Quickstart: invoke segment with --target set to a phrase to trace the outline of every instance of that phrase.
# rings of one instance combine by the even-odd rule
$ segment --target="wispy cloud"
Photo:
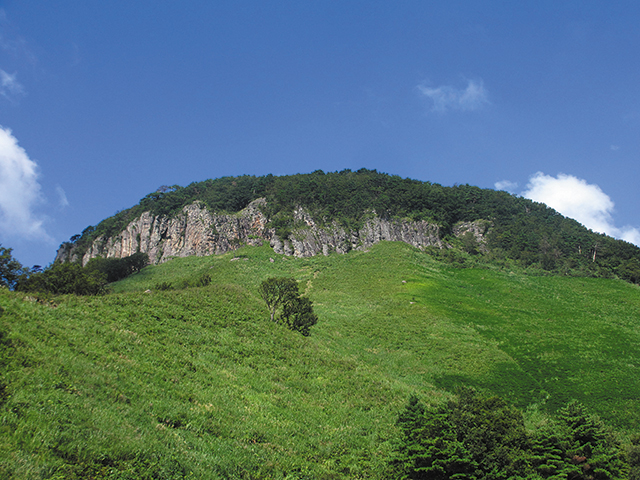
[[[30,63],[35,63],[35,58],[27,47],[24,39],[16,32],[14,27],[8,19],[4,9],[0,8],[0,51],[7,53],[9,56],[18,59],[25,59]],[[26,93],[23,85],[17,79],[17,73],[10,73],[0,68],[0,96],[13,102]]]
[[[448,85],[444,85],[436,87],[430,87],[424,84],[418,86],[418,91],[429,100],[432,105],[431,110],[435,112],[444,112],[452,110],[465,111],[470,111],[478,109],[489,103],[488,94],[481,80],[477,81],[469,80],[465,89],[461,89]]]
[[[16,27],[8,18],[5,10],[0,7],[0,49],[15,58],[25,59],[29,63],[33,65],[37,64],[37,59],[32,50],[28,47],[27,42],[24,37],[20,35]]]
[[[17,139],[13,136],[11,130],[0,127],[0,233],[4,236],[14,236],[27,239],[51,241],[51,239],[44,229],[43,219],[34,212],[35,207],[43,201],[40,185],[38,181],[38,165],[30,159],[24,149],[18,145]]]
[[[496,182],[494,185],[497,190],[502,190],[506,191],[510,193],[515,193],[516,190],[518,186],[518,183],[507,180],[503,180],[503,181]]]
[[[14,100],[25,93],[24,89],[22,85],[16,80],[16,73],[9,74],[0,68],[0,95],[10,100]]]
[[[59,185],[57,185],[55,190],[58,195],[59,202],[59,206],[60,208],[64,208],[70,205],[65,192],[63,188]]]
[[[532,176],[522,196],[538,202],[542,202],[566,216],[574,219],[593,230],[640,245],[640,230],[632,226],[616,227],[613,219],[614,203],[608,195],[602,191],[598,185],[590,184],[585,180],[574,176],[560,173],[557,177],[546,175],[540,171]]]

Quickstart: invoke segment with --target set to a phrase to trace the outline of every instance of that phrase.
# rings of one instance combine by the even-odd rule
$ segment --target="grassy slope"
[[[140,478],[143,471],[157,478],[242,478],[387,478],[386,461],[395,432],[394,420],[410,394],[416,393],[429,403],[439,402],[461,382],[499,393],[522,407],[535,403],[550,411],[573,397],[622,430],[637,430],[640,423],[638,364],[640,360],[640,288],[623,282],[600,279],[532,277],[486,269],[454,269],[433,261],[429,256],[401,243],[383,243],[366,252],[301,259],[281,257],[265,246],[216,257],[178,259],[149,268],[113,286],[117,293],[99,298],[63,298],[55,308],[23,301],[21,295],[0,292],[3,313],[0,324],[14,342],[3,382],[9,394],[0,411],[0,476],[20,478],[58,477]],[[270,323],[266,309],[254,292],[263,278],[290,274],[302,282],[321,320],[308,339]],[[204,272],[214,276],[211,287],[178,291],[143,293],[157,283],[198,277]]]

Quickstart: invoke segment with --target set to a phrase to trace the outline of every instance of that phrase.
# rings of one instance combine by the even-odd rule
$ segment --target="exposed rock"
[[[211,214],[201,202],[195,202],[184,207],[180,214],[170,217],[164,216],[154,217],[148,212],[143,213],[140,217],[133,221],[119,234],[111,238],[97,237],[81,258],[84,266],[92,258],[100,256],[111,258],[123,258],[139,251],[149,254],[150,263],[161,263],[173,257],[200,256],[225,253],[242,245],[261,245],[264,240],[270,240],[274,230],[265,228],[266,218],[259,209],[266,202],[263,198],[250,203],[243,211],[233,215]],[[57,254],[56,261],[76,261],[78,257],[71,244],[63,244]]]
[[[431,246],[442,248],[443,244],[439,236],[439,226],[425,221],[413,222],[408,222],[397,220],[386,220],[376,216],[366,221],[360,230],[347,232],[344,228],[335,223],[328,227],[321,228],[315,225],[312,221],[306,222],[308,226],[294,229],[290,238],[284,241],[274,236],[271,241],[271,245],[276,253],[301,257],[307,257],[319,254],[327,255],[332,252],[345,253],[351,250],[364,250],[381,241],[401,241],[420,248]]]
[[[111,238],[97,237],[82,256],[83,266],[93,257],[123,258],[139,251],[148,254],[151,263],[161,263],[173,257],[200,256],[225,253],[245,245],[259,245],[268,240],[275,253],[299,257],[307,257],[319,254],[328,255],[332,252],[345,253],[351,250],[366,250],[372,245],[381,241],[402,241],[419,248],[431,246],[443,248],[439,225],[425,221],[406,221],[380,218],[373,212],[360,229],[355,231],[347,231],[337,223],[321,226],[303,207],[294,210],[294,226],[290,238],[282,240],[275,235],[275,230],[267,227],[267,219],[261,210],[266,204],[265,199],[258,199],[236,214],[229,215],[210,213],[203,203],[197,201],[184,207],[178,215],[153,217],[148,211],[132,222],[119,234]],[[479,221],[460,224],[454,228],[454,234],[462,235],[471,230],[480,245],[484,245],[484,235],[488,227],[488,222]],[[73,244],[65,243],[58,250],[56,261],[76,261],[80,256]]]
[[[470,222],[458,222],[452,229],[452,233],[457,237],[461,237],[470,232],[473,236],[478,245],[477,248],[480,252],[485,253],[488,251],[486,236],[487,231],[491,225],[489,221],[480,219]]]

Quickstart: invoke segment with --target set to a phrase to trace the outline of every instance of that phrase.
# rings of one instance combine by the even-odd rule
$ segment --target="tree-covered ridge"
[[[467,185],[448,187],[364,169],[354,170],[326,173],[319,170],[311,174],[226,177],[180,186],[164,187],[144,197],[136,206],[118,213],[72,238],[81,253],[99,236],[109,237],[118,234],[133,220],[148,211],[155,216],[170,216],[179,212],[184,206],[197,201],[203,202],[211,212],[236,213],[258,198],[267,198],[265,213],[279,236],[288,236],[293,226],[293,210],[301,205],[321,224],[336,222],[348,229],[359,228],[366,217],[374,212],[381,217],[432,221],[440,226],[443,237],[453,245],[474,253],[473,245],[461,245],[451,238],[452,230],[457,223],[482,219],[491,221],[491,227],[487,233],[488,259],[514,262],[524,267],[533,266],[558,273],[597,276],[618,276],[634,283],[640,282],[640,249],[634,245],[593,232],[571,219],[566,218],[545,205],[504,192]]]

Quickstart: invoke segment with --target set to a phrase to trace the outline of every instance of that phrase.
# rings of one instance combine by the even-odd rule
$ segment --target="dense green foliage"
[[[98,257],[91,260],[84,269],[80,264],[62,263],[54,263],[41,271],[27,272],[23,273],[16,282],[16,290],[23,292],[47,293],[57,295],[63,294],[94,295],[105,293],[109,283],[124,279],[128,276],[139,271],[148,264],[148,254],[138,252],[130,256],[119,259],[115,258],[107,259]]]
[[[121,280],[134,273],[137,273],[149,263],[149,259],[146,253],[139,252],[123,258],[107,258],[97,257],[90,260],[86,266],[89,271],[96,271],[105,275],[108,283],[110,283]]]
[[[270,313],[271,321],[277,321],[283,324],[292,330],[297,331],[306,336],[310,335],[310,328],[317,323],[318,318],[313,311],[312,301],[308,298],[300,296],[298,283],[294,278],[280,277],[271,277],[263,281],[258,288],[258,292],[260,296],[265,302]],[[276,318],[276,312],[280,309],[280,315]]]
[[[640,350],[640,288],[617,279],[534,276],[514,265],[498,270],[483,256],[458,251],[454,264],[402,243],[381,243],[364,252],[296,259],[275,254],[269,247],[244,248],[222,256],[180,258],[148,267],[110,286],[114,293],[98,296],[51,296],[48,302],[34,302],[35,295],[0,289],[0,479],[88,478],[99,479],[397,479],[391,462],[404,435],[397,419],[413,395],[428,413],[461,401],[454,394],[462,384],[504,399],[495,401],[495,418],[507,420],[523,415],[528,461],[535,474],[543,477],[555,467],[567,464],[564,452],[575,452],[578,469],[601,459],[587,456],[588,435],[567,436],[561,418],[581,418],[565,407],[575,400],[616,430],[616,440],[632,469],[628,478],[638,478],[640,411],[640,378],[637,373]],[[257,292],[263,278],[294,277],[320,318],[308,338],[270,321],[268,310]],[[600,442],[599,423],[589,412],[584,431]],[[208,286],[180,288],[208,275]],[[522,423],[506,429],[512,437],[522,434]],[[460,450],[460,461],[482,464]],[[174,285],[172,290],[156,290],[160,283]]]
[[[94,295],[104,293],[107,283],[107,278],[105,274],[96,269],[87,269],[78,264],[66,263],[54,263],[40,272],[33,273],[27,277],[22,278],[16,286],[16,290],[23,292],[30,292],[49,293],[57,295],[61,294]]]
[[[0,287],[13,288],[20,277],[24,274],[24,270],[22,266],[12,255],[12,249],[3,247],[0,244]]]
[[[307,336],[310,334],[310,328],[318,322],[318,317],[313,311],[312,301],[309,298],[296,295],[283,304],[282,313],[280,317],[280,322],[292,330],[300,332],[302,335]]]
[[[527,432],[523,413],[496,396],[482,396],[472,389],[461,389],[455,398],[432,410],[428,409],[414,396],[398,419],[402,434],[393,463],[397,466],[402,478],[417,480],[445,480],[456,479],[475,480],[530,479],[620,480],[626,478],[634,459],[624,455],[619,443],[599,418],[589,414],[582,404],[574,401],[561,409],[557,417],[550,419],[539,428]]]
[[[139,252],[124,258],[92,258],[84,269],[80,264],[60,263],[53,263],[42,271],[24,272],[16,282],[16,291],[25,292],[50,293],[56,295],[74,294],[79,295],[97,295],[106,292],[107,283],[115,282],[138,272],[149,263],[149,255]]]
[[[288,300],[288,298],[298,295],[298,286],[297,282],[294,278],[280,277],[272,277],[263,281],[258,288],[258,292],[260,296],[264,301],[270,313],[271,321],[275,321],[276,312],[278,308],[282,307],[283,303]]]
[[[147,211],[154,215],[177,215],[184,206],[198,200],[214,212],[237,212],[254,200],[263,197],[267,199],[266,215],[279,236],[287,237],[294,226],[293,211],[296,206],[303,206],[321,223],[337,222],[348,229],[358,228],[373,211],[382,217],[432,221],[440,225],[442,234],[448,241],[455,223],[483,219],[490,222],[488,233],[489,256],[497,261],[512,260],[525,267],[532,266],[552,272],[582,276],[617,276],[633,283],[640,283],[640,249],[632,244],[590,231],[576,222],[541,204],[503,192],[463,184],[450,187],[379,173],[374,170],[361,169],[356,172],[349,170],[331,173],[318,172],[278,177],[270,175],[259,177],[252,176],[226,177],[193,183],[185,187],[165,187],[144,197],[138,205],[118,213],[72,238],[80,254],[100,235],[105,239],[122,231],[128,223]],[[478,253],[473,244],[462,240],[464,249],[469,253]]]

